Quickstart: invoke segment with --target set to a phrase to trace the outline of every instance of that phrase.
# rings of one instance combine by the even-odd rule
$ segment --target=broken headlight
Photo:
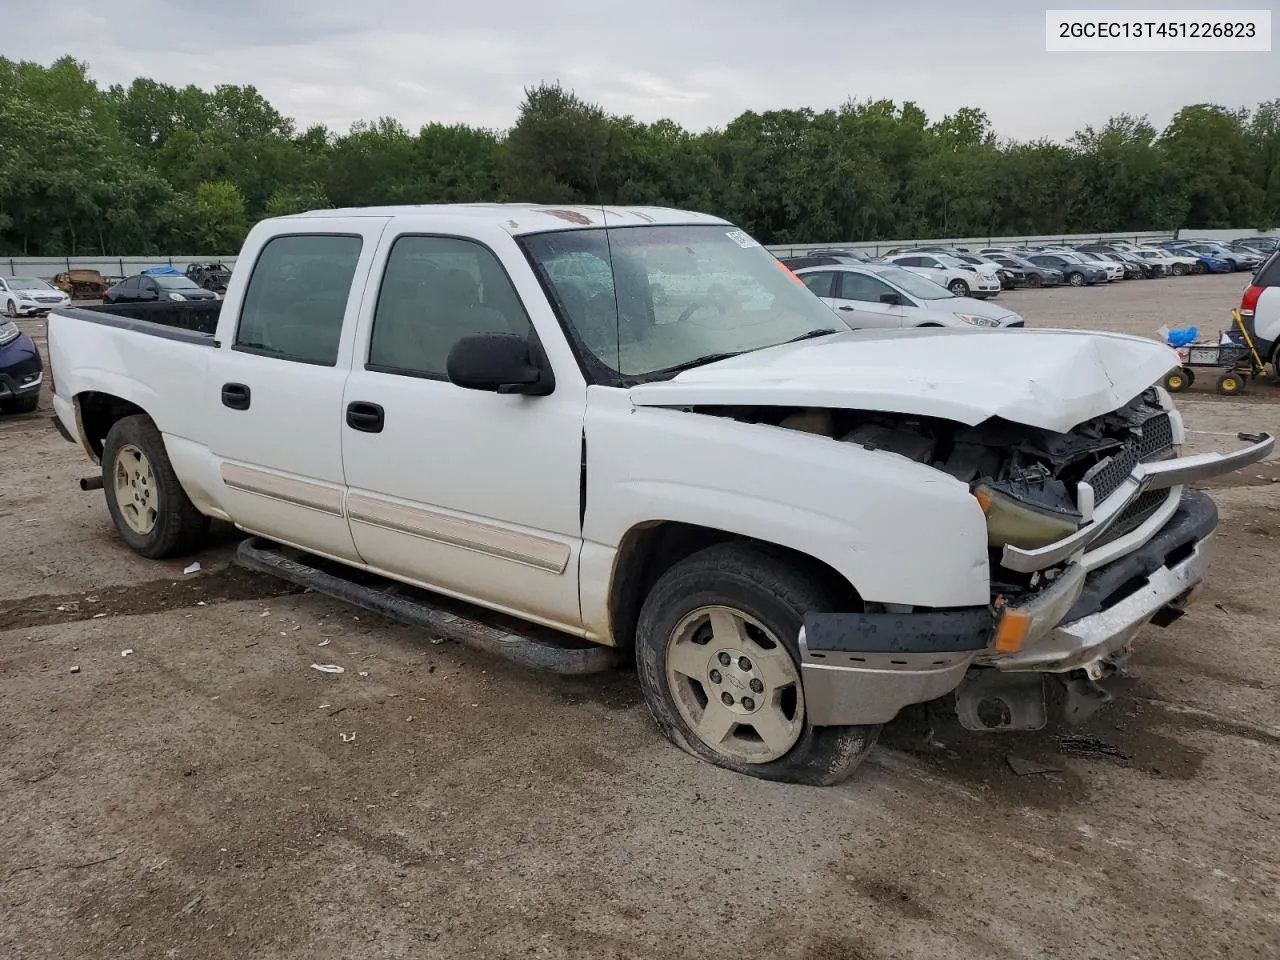
[[[1058,541],[1075,532],[1084,520],[1065,484],[1053,477],[1042,467],[1037,466],[1022,471],[1009,479],[1001,481],[981,480],[973,492],[987,518],[988,544],[994,547],[1009,545],[1024,549],[1036,549]]]

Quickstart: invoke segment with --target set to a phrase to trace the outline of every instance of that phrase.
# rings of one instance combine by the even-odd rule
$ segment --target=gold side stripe
[[[500,527],[394,503],[357,494],[349,494],[346,503],[349,520],[391,530],[513,561],[560,574],[567,568],[571,554],[570,546],[557,541],[508,530]]]
[[[220,470],[223,481],[227,486],[246,492],[319,511],[339,517],[343,516],[343,490],[339,488],[253,469],[230,463],[222,463]]]

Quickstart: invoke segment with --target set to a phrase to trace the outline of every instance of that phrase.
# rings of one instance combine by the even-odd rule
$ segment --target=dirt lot
[[[1274,613],[1280,600],[1280,463],[1270,462],[1214,485],[1223,520],[1216,566],[1201,600],[1180,623],[1147,631],[1116,699],[1083,729],[985,737],[968,734],[938,711],[914,710],[886,728],[881,746],[852,782],[827,790],[759,783],[700,764],[658,738],[630,672],[578,681],[533,674],[228,566],[235,531],[222,530],[195,573],[134,557],[115,537],[100,493],[80,493],[74,480],[92,471],[76,447],[59,439],[41,413],[0,420],[0,784],[0,958],[64,958],[701,957],[831,958],[1272,958],[1280,956],[1280,625]],[[1131,282],[1098,289],[1023,292],[1002,298],[1032,323],[1149,333],[1163,322],[1218,330],[1246,281],[1242,275]],[[1237,400],[1217,397],[1202,382],[1181,401],[1195,448],[1232,443],[1236,429],[1280,430],[1280,388],[1261,382]],[[1055,772],[1017,776],[1008,757],[1041,762]],[[315,661],[347,666],[341,677],[310,670]],[[21,324],[43,341],[43,322]]]

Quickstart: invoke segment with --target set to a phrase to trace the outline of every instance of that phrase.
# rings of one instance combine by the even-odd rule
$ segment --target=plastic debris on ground
[[[128,648],[121,651],[121,657],[124,658],[129,656],[133,654],[134,650],[132,648]]]
[[[324,664],[312,663],[311,668],[320,672],[335,674],[341,674],[345,672],[345,668],[339,665],[331,664]]]
[[[193,574],[201,571],[201,564],[198,562],[193,562],[184,569],[184,574]]]

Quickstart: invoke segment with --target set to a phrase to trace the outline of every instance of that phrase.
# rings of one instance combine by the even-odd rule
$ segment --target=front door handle
[[[251,399],[251,390],[247,385],[238,383],[225,383],[221,389],[221,399],[224,406],[237,410],[249,410]]]
[[[847,305],[841,305],[838,309],[842,311],[848,312],[852,312],[856,309]]]
[[[346,423],[352,428],[363,432],[378,433],[382,431],[384,423],[384,410],[379,404],[361,401],[354,401],[349,404],[346,410]]]

